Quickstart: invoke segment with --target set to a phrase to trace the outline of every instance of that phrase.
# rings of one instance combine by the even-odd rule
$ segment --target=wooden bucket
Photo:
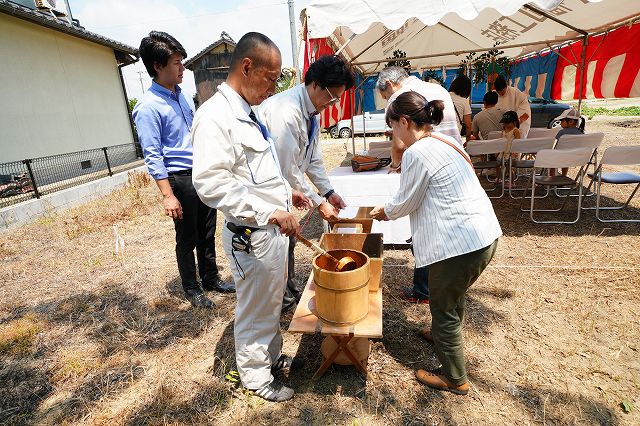
[[[363,252],[369,257],[371,274],[369,284],[369,291],[374,293],[378,291],[380,285],[383,259],[383,234],[379,233],[339,234],[341,233],[324,233],[319,242],[320,247],[326,250],[341,249],[349,249]]]
[[[319,255],[314,258],[312,264],[313,268],[314,280],[316,286],[315,297],[316,312],[318,317],[324,321],[335,324],[347,325],[355,323],[365,318],[368,314],[369,298],[370,261],[368,256],[362,251],[338,249],[329,251],[330,254],[339,259],[345,256],[350,256],[355,260],[358,266],[355,270],[343,272],[337,272],[329,269],[333,263],[325,256]]]

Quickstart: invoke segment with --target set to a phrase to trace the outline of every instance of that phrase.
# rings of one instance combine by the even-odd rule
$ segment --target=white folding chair
[[[558,132],[561,128],[560,126],[549,129],[547,128],[531,128],[528,133],[527,138],[529,139],[533,138],[552,137],[555,139]]]
[[[592,150],[592,154],[589,161],[589,166],[593,166],[594,173],[598,166],[597,155],[597,151],[604,139],[604,133],[589,133],[591,134],[564,135],[556,141],[555,149],[562,150],[581,148],[588,148]],[[596,194],[591,191],[592,179],[587,190],[586,196],[591,196]]]
[[[610,147],[606,149],[595,172],[588,175],[595,182],[596,198],[596,206],[583,208],[586,209],[595,209],[596,218],[602,222],[640,222],[640,219],[605,219],[600,216],[602,210],[620,210],[627,207],[640,187],[640,174],[629,171],[623,171],[603,173],[602,168],[606,165],[640,165],[640,145],[635,145],[631,146],[620,146]],[[601,207],[601,189],[602,183],[607,183],[616,185],[631,184],[636,184],[631,194],[627,200],[622,206],[606,207]]]
[[[550,137],[544,138],[515,139],[512,143],[511,150],[511,154],[536,154],[538,151],[546,149],[551,149],[555,143],[555,139]],[[509,175],[510,177],[513,169],[534,169],[534,160],[520,159],[515,160],[510,157],[509,160]],[[513,188],[513,183],[508,191],[511,198],[516,198],[511,191],[526,191],[527,187],[519,188]],[[525,197],[527,193],[523,193],[523,197]]]
[[[479,161],[473,163],[474,169],[479,170],[500,168],[502,177],[500,181],[500,186],[496,183],[493,188],[488,188],[484,190],[487,192],[492,192],[500,187],[501,189],[500,195],[496,196],[489,196],[489,198],[501,198],[504,194],[505,157],[508,154],[500,155],[506,150],[507,144],[507,140],[503,138],[499,139],[480,141],[472,141],[466,145],[465,149],[469,156],[476,156],[494,154],[498,155],[497,160]]]
[[[534,164],[534,169],[572,167],[580,167],[579,171],[575,179],[565,176],[537,176],[533,172],[530,179],[531,187],[531,194],[529,211],[531,220],[536,223],[562,224],[563,223],[567,224],[576,223],[580,218],[582,198],[583,181],[592,151],[590,148],[579,148],[572,150],[564,150],[560,151],[551,149],[546,149],[538,151]],[[534,209],[535,198],[535,193],[536,185],[547,187],[569,186],[573,189],[578,189],[577,212],[576,218],[571,221],[564,221],[536,220],[534,216],[534,212],[558,212],[562,210],[570,197],[564,197],[564,201],[560,207],[555,209]],[[521,208],[522,212],[527,210]]]

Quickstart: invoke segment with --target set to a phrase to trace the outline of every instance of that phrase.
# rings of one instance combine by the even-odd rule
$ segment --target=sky
[[[226,31],[236,42],[246,32],[255,31],[267,34],[280,48],[283,59],[283,67],[293,66],[289,25],[289,14],[287,0],[100,0],[69,0],[72,15],[88,30],[137,48],[141,39],[153,30],[165,31],[175,37],[185,48],[190,59],[206,47],[219,39],[222,31]],[[151,80],[142,62],[123,67],[123,73],[126,88],[129,98],[140,98],[142,94],[151,84]],[[193,73],[186,69],[181,86],[189,103],[196,92]],[[295,0],[296,31],[300,31],[299,15],[301,11],[311,0]]]

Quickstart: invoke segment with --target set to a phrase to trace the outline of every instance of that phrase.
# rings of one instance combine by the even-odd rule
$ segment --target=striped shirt
[[[448,145],[434,138],[426,137],[411,145],[403,154],[400,186],[395,196],[384,208],[386,214],[391,220],[409,215],[416,263],[416,267],[423,267],[445,259],[472,252],[488,246],[501,236],[502,232],[490,201],[471,167],[463,156]],[[451,142],[455,142],[452,138],[439,134]]]
[[[453,137],[460,146],[462,145],[460,134],[458,127],[458,121],[453,101],[448,91],[443,87],[438,84],[423,81],[414,76],[409,76],[400,82],[401,88],[392,94],[388,100],[388,106],[401,94],[409,91],[413,91],[423,96],[427,101],[440,100],[444,103],[443,119],[439,125],[433,127],[434,130],[449,136]]]

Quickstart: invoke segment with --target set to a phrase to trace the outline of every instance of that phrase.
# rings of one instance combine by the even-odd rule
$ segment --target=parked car
[[[559,121],[555,120],[564,110],[571,108],[569,104],[560,103],[556,101],[530,97],[529,101],[531,105],[532,117],[532,122],[531,127],[542,128],[551,128],[559,125]],[[482,109],[483,105],[482,103],[471,103],[472,117]]]
[[[369,112],[365,112],[364,115],[357,115],[353,117],[354,126],[356,135],[362,135],[366,131],[366,135],[384,133],[386,128],[385,117],[385,109]],[[348,119],[340,121],[328,130],[333,138],[348,138],[352,136],[351,119]]]

